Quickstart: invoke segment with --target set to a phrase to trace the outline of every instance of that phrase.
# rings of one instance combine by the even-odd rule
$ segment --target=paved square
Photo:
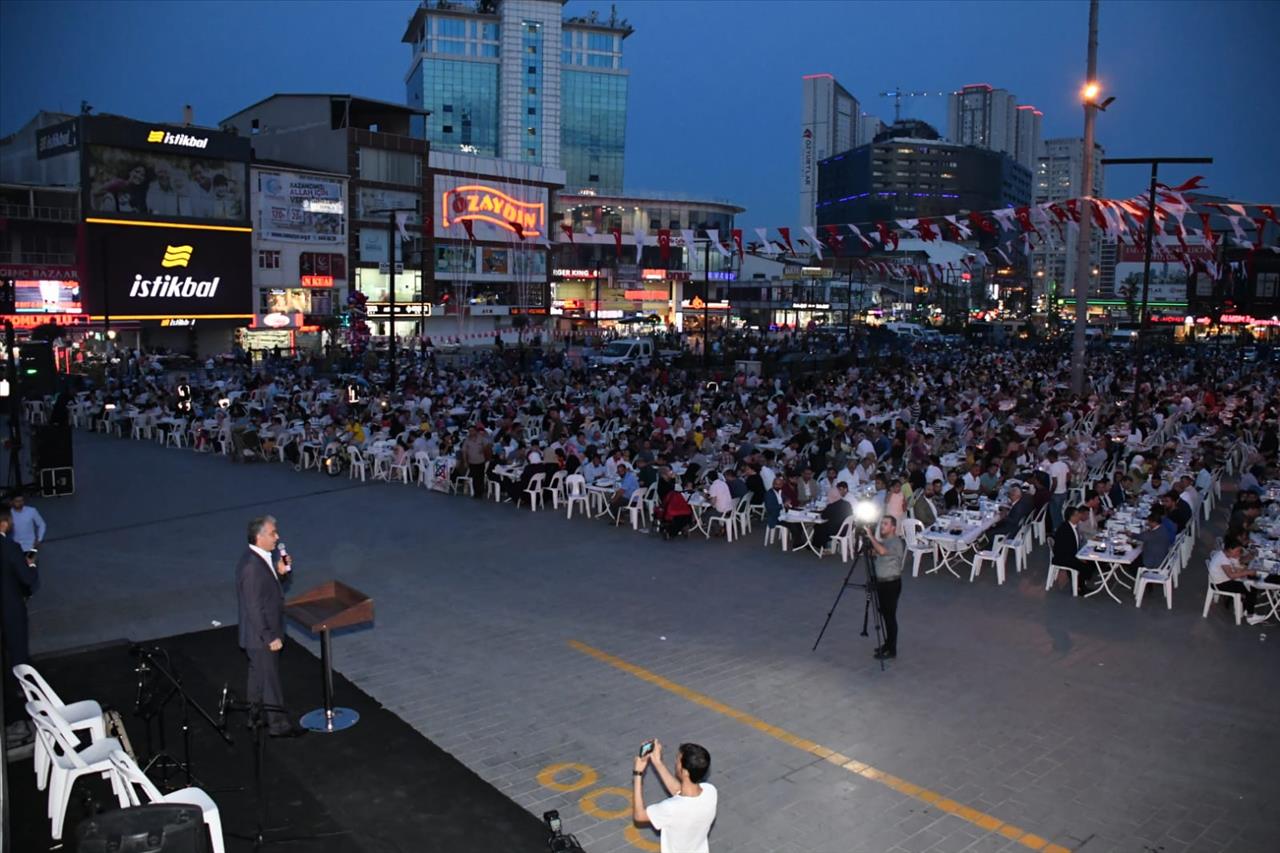
[[[590,853],[657,848],[655,834],[631,826],[628,803],[631,757],[643,738],[700,742],[710,750],[721,802],[711,845],[719,851],[974,851],[1054,849],[1093,851],[1271,851],[1280,848],[1280,821],[1275,810],[1280,631],[1235,627],[1220,607],[1202,620],[1205,550],[1223,524],[1220,508],[1167,612],[1155,595],[1143,608],[1045,593],[1043,548],[1027,573],[998,588],[989,575],[971,586],[944,575],[905,579],[900,656],[882,673],[861,636],[862,598],[847,593],[818,652],[809,650],[848,568],[837,560],[762,548],[760,530],[737,544],[696,539],[675,543],[595,522],[385,484],[364,485],[278,465],[234,466],[226,459],[97,435],[76,434],[78,492],[73,498],[35,501],[50,524],[42,589],[31,605],[33,650],[39,653],[120,637],[147,639],[236,621],[233,569],[251,515],[274,513],[296,562],[296,590],[335,577],[374,596],[376,627],[335,638],[336,668],[533,813],[556,807]],[[300,711],[318,703],[318,695],[288,697]],[[651,803],[660,791],[651,777],[645,784]]]

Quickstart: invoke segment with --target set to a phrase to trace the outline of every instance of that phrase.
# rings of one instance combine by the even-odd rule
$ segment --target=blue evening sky
[[[748,209],[741,225],[787,225],[797,218],[801,91],[801,74],[830,71],[862,102],[862,110],[890,121],[893,104],[876,93],[890,89],[945,91],[978,81],[1005,88],[1044,111],[1044,137],[1082,135],[1082,112],[1075,98],[1084,73],[1087,3],[1082,0],[1023,2],[731,2],[727,0],[618,0],[618,10],[637,30],[626,42],[625,63],[631,72],[626,169],[627,188],[676,191],[732,200]],[[184,102],[194,105],[198,123],[210,124],[275,91],[347,92],[403,103],[410,48],[398,41],[416,4],[413,0],[302,2],[97,2],[5,0],[0,3],[0,135],[11,133],[41,108],[74,112],[83,98],[100,111],[178,122]],[[1202,169],[1210,191],[1246,201],[1280,202],[1280,100],[1276,92],[1276,45],[1280,43],[1280,3],[1102,0],[1100,21],[1099,77],[1118,100],[1099,120],[1098,137],[1112,156],[1209,155],[1217,162]],[[1107,196],[1140,193],[1145,183],[1142,166],[1108,170]],[[945,132],[945,99],[908,101],[903,114],[928,120]],[[571,0],[565,11],[579,15],[595,7],[607,18],[609,4]],[[1171,181],[1191,175],[1170,170]]]

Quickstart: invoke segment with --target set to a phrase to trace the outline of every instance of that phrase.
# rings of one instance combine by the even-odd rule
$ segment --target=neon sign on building
[[[464,220],[483,221],[510,232],[522,234],[524,238],[541,236],[545,229],[546,215],[546,203],[521,201],[494,187],[482,185],[464,185],[444,191],[441,198],[441,224],[446,228]]]

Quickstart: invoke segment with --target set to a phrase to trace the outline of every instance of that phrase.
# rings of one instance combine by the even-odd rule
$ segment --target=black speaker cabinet
[[[72,468],[42,468],[39,473],[41,496],[46,497],[69,496],[74,494],[74,472]]]
[[[202,810],[197,806],[173,803],[169,804],[153,804],[105,812],[81,821],[76,832],[76,853],[209,853],[208,834],[204,824]]]
[[[35,427],[35,444],[36,468],[70,468],[73,464],[73,449],[71,429],[68,425],[40,425]]]

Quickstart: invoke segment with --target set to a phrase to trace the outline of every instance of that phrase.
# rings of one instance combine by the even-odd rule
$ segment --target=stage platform
[[[361,721],[350,730],[328,735],[312,733],[297,739],[267,739],[264,779],[269,837],[315,836],[309,839],[266,848],[314,853],[409,853],[426,850],[465,850],[469,853],[513,853],[546,850],[546,832],[541,822],[335,672],[335,693],[338,704],[357,710]],[[129,653],[133,644],[123,640],[77,651],[37,657],[34,664],[66,702],[90,697],[120,712],[140,765],[159,749],[158,721],[153,720],[149,746],[146,723],[135,714],[138,657]],[[252,836],[258,823],[253,778],[253,738],[243,715],[231,715],[228,730],[235,743],[228,747],[209,724],[192,709],[190,716],[190,761],[198,782],[218,804],[229,853],[253,850],[253,845],[231,835]],[[216,718],[223,683],[242,696],[246,666],[232,626],[147,642],[161,660],[167,658],[191,697]],[[26,853],[55,849],[45,811],[45,793],[36,790],[31,758],[9,764],[10,813],[14,850]],[[321,704],[320,660],[291,641],[282,652],[282,681],[289,706],[297,716]],[[60,850],[74,850],[75,826],[90,808],[117,808],[107,784],[96,778],[77,783]],[[165,745],[170,755],[184,761],[179,697],[173,697],[164,708]],[[185,775],[173,771],[166,790],[186,786]],[[94,801],[85,804],[81,793],[90,792]]]

